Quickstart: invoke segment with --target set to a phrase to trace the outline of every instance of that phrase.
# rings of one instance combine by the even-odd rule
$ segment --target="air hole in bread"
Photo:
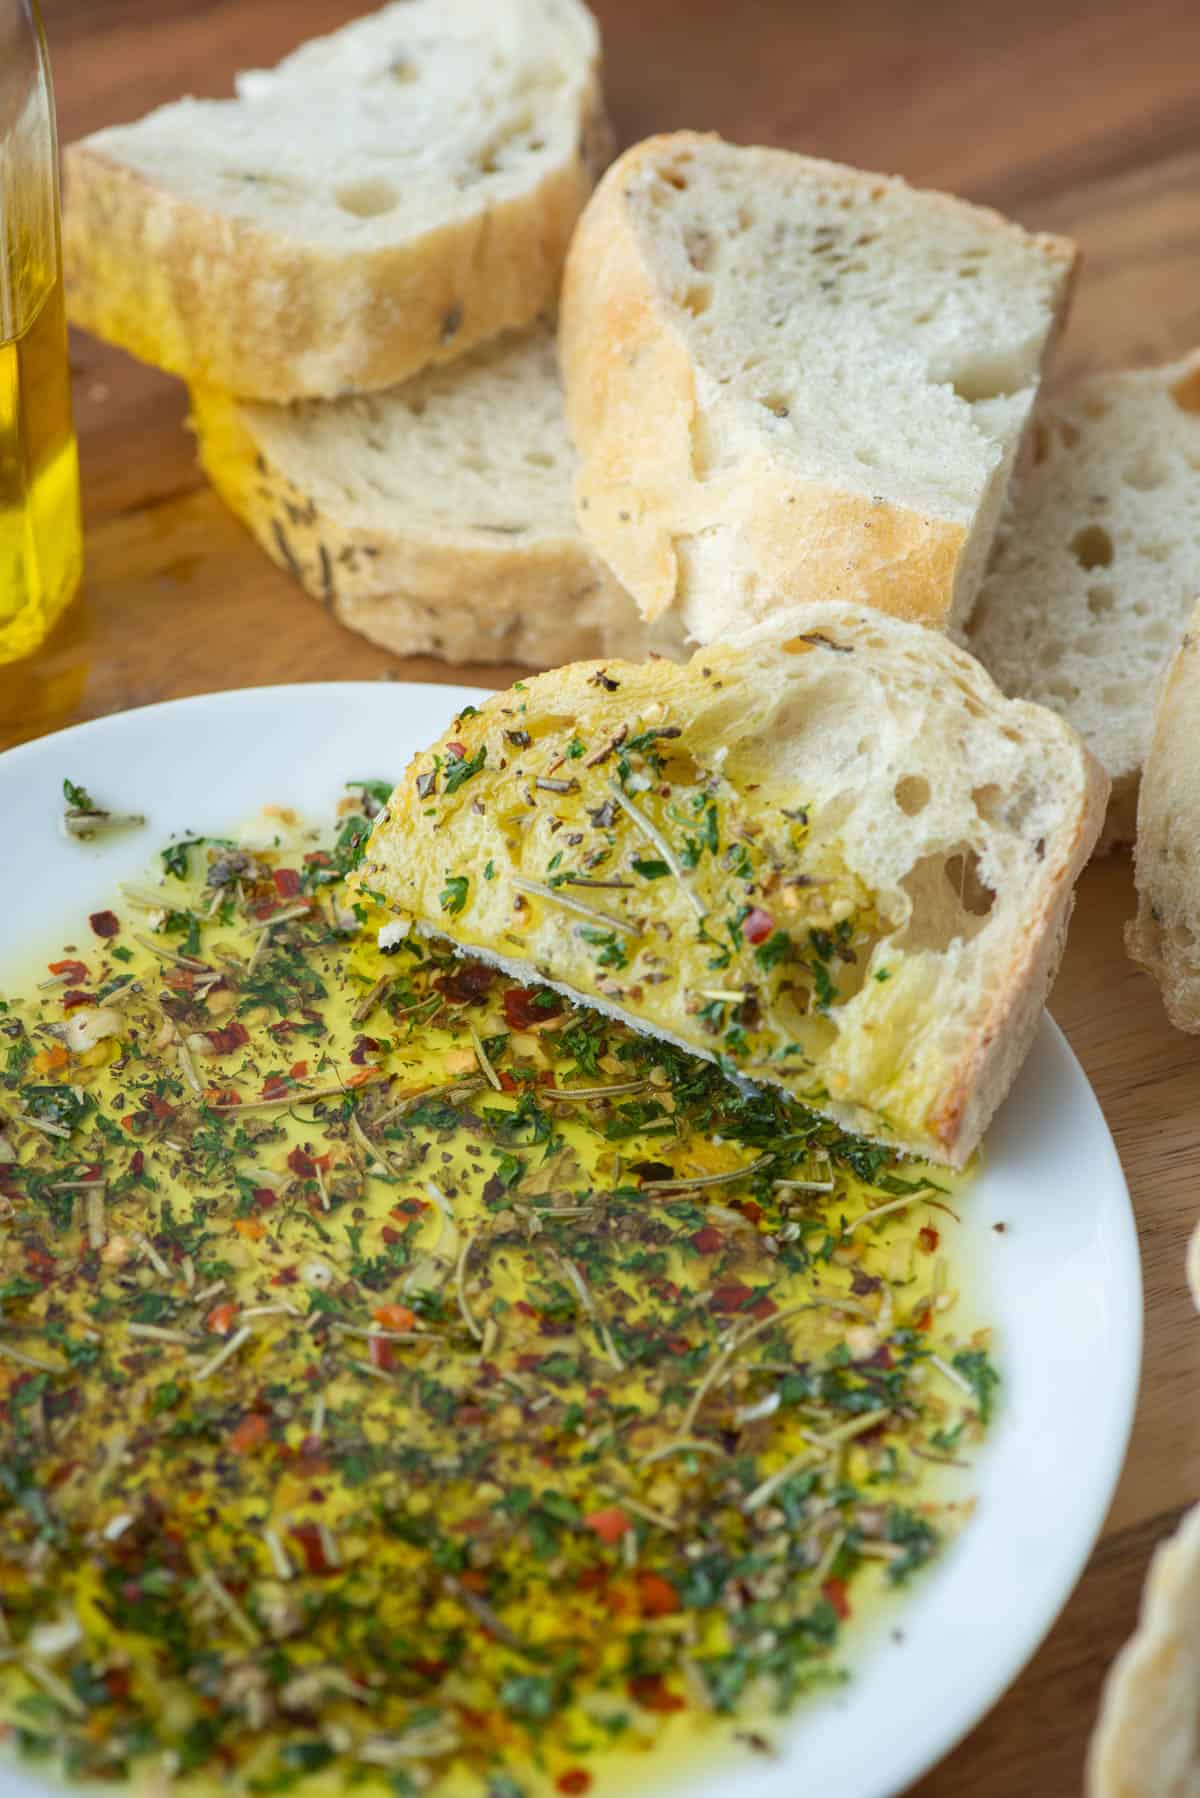
[[[365,219],[380,216],[395,209],[401,196],[389,181],[374,179],[345,185],[336,191],[335,200],[340,209],[354,216]]]
[[[1059,434],[1064,448],[1073,448],[1079,442],[1079,428],[1068,420],[1064,419],[1059,421]]]
[[[1115,602],[1115,592],[1111,587],[1100,585],[1089,587],[1087,594],[1087,602],[1089,613],[1094,617],[1103,616],[1113,609]]]
[[[711,268],[715,256],[716,244],[712,234],[708,230],[690,226],[684,233],[684,249],[691,266],[699,272],[705,272]]]
[[[1113,558],[1113,543],[1108,531],[1093,522],[1077,532],[1071,543],[1071,551],[1082,568],[1087,571],[1097,568],[1110,566]]]
[[[787,396],[776,393],[762,397],[760,404],[777,418],[784,419],[789,416],[790,408]]]
[[[688,288],[681,297],[680,306],[693,317],[700,317],[709,310],[712,300],[712,289],[709,284],[697,283]]]
[[[917,816],[928,805],[931,795],[931,789],[928,781],[922,776],[905,776],[898,781],[894,789],[894,797],[899,808],[907,817]]]
[[[1057,676],[1046,682],[1045,691],[1048,696],[1058,699],[1065,704],[1070,704],[1077,700],[1079,696],[1078,685],[1062,676]]]
[[[407,85],[417,80],[419,75],[418,65],[410,59],[398,55],[389,66],[389,73],[398,84]]]
[[[972,790],[972,801],[977,814],[983,821],[992,824],[999,823],[1003,816],[1002,808],[1004,796],[1003,789],[997,784],[987,783]]]
[[[994,364],[982,363],[960,369],[952,377],[951,384],[956,395],[970,404],[1010,395],[1020,383],[1020,376],[1011,368],[1004,368]]]
[[[524,458],[525,462],[532,466],[545,469],[551,469],[555,467],[555,459],[547,453],[538,451],[526,451]]]
[[[663,169],[660,177],[661,181],[678,191],[687,191],[689,185],[687,177],[677,169]]]
[[[1124,477],[1126,484],[1138,491],[1151,491],[1164,484],[1169,477],[1165,465],[1151,451],[1139,457],[1126,469]]]
[[[985,925],[995,903],[996,893],[980,878],[978,853],[969,844],[961,843],[946,851],[930,853],[918,860],[900,882],[913,904],[912,916],[897,940],[898,947],[943,953],[954,940],[971,940]]]

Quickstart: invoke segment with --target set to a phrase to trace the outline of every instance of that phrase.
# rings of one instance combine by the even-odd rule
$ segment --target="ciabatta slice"
[[[1181,1030],[1200,1033],[1200,609],[1198,605],[1161,686],[1139,795],[1135,859],[1138,908],[1136,919],[1126,926],[1127,951],[1157,980],[1171,1022]]]
[[[778,150],[742,147],[683,132],[639,143],[612,166],[584,212],[567,261],[560,336],[570,426],[582,458],[577,491],[583,529],[651,619],[674,608],[696,641],[710,641],[798,600],[840,598],[942,626],[964,620],[974,596],[1048,349],[1066,304],[1075,248],[1063,239],[1032,235],[992,212],[888,178]]]
[[[1100,848],[1134,840],[1139,772],[1150,740],[1155,694],[1200,590],[1200,352],[1170,366],[1094,376],[1039,411],[1033,438],[1032,466],[1020,485],[969,626],[967,641],[1006,692],[1035,700],[1059,712],[1079,731],[1110,774],[1114,790]]]
[[[69,310],[73,321],[174,372],[238,394],[276,401],[383,388],[501,331],[527,324],[555,300],[569,234],[608,152],[595,22],[580,0],[398,0],[328,36],[306,44],[274,69],[241,76],[236,100],[180,100],[134,123],[100,131],[67,149],[64,245]]]
[[[414,759],[375,826],[361,872],[364,887],[418,927],[719,1062],[731,1073],[777,1084],[849,1128],[956,1165],[967,1159],[1028,1050],[1061,947],[1074,882],[1098,831],[1108,784],[1077,736],[1050,711],[1003,697],[977,663],[941,635],[870,610],[831,603],[790,608],[731,641],[699,650],[687,664],[580,663],[533,678],[453,721],[440,740]]]
[[[539,667],[596,654],[683,653],[662,626],[649,627],[607,567],[589,549],[576,526],[571,497],[573,455],[566,429],[551,330],[546,326],[504,337],[384,392],[336,401],[308,401],[286,408],[235,399],[211,389],[193,389],[192,402],[202,462],[217,488],[271,556],[345,624],[400,655],[433,654],[455,662],[511,661]]]

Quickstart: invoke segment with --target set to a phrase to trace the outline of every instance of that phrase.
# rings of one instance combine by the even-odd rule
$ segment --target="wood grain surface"
[[[599,0],[612,108],[621,141],[685,124],[888,169],[1009,210],[1028,225],[1073,234],[1086,254],[1073,314],[1058,356],[1056,379],[1089,368],[1174,357],[1196,343],[1200,216],[1200,109],[1195,92],[1200,12],[1195,0],[1093,0],[1088,6],[1041,0],[843,0],[833,7],[772,0]],[[1106,1665],[1131,1628],[1150,1549],[1200,1491],[1200,1329],[1183,1284],[1183,1245],[1200,1200],[1200,1045],[1168,1029],[1155,989],[1124,960],[1120,930],[1133,905],[1129,864],[1122,858],[1087,871],[1052,1007],[1093,1083],[1116,1138],[1137,1208],[1148,1306],[1143,1389],[1129,1460],[1101,1542],[1080,1585],[1032,1664],[975,1732],[913,1791],[917,1798],[1067,1798],[1081,1789],[1082,1755]],[[333,678],[508,679],[516,670],[446,669],[430,661],[401,662],[341,629],[278,574],[205,485],[195,463],[181,386],[82,336],[72,346],[85,490],[88,572],[83,594],[40,655],[0,673],[0,747],[80,719],[179,695],[264,683]],[[271,62],[301,39],[352,17],[355,0],[44,0],[64,140],[184,93],[226,93],[234,69]]]

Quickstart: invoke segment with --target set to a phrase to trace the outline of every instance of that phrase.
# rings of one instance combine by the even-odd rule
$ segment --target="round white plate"
[[[1003,1381],[1001,1413],[972,1472],[977,1514],[954,1546],[855,1655],[847,1687],[773,1729],[778,1757],[707,1765],[684,1781],[688,1798],[799,1798],[881,1798],[902,1791],[967,1732],[1030,1658],[1078,1579],[1104,1518],[1123,1459],[1137,1392],[1141,1345],[1141,1272],[1129,1199],[1112,1140],[1088,1083],[1056,1026],[1046,1018],[1018,1083],[988,1135],[983,1173],[964,1195],[958,1265],[970,1262],[978,1309],[995,1324]],[[137,877],[170,834],[225,833],[266,803],[289,804],[314,819],[329,817],[347,779],[396,779],[412,753],[439,734],[456,707],[483,697],[475,690],[441,686],[331,683],[230,692],[155,706],[82,725],[0,754],[0,825],[5,879],[0,921],[0,974],[32,952],[87,938],[86,913],[107,902],[117,879]],[[84,784],[103,805],[147,814],[148,828],[91,844],[66,839],[59,828],[64,777]],[[2,1767],[0,1798],[38,1798],[45,1785]]]

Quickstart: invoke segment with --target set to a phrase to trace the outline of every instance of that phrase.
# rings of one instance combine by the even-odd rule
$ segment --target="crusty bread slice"
[[[1198,605],[1161,686],[1139,795],[1135,859],[1138,908],[1136,919],[1126,925],[1126,946],[1131,957],[1145,967],[1158,982],[1171,1023],[1181,1030],[1200,1034],[1200,609]]]
[[[1108,783],[1077,736],[1048,710],[1004,699],[977,663],[942,635],[864,608],[817,602],[783,611],[735,639],[699,650],[687,664],[581,663],[534,678],[455,719],[440,740],[414,759],[373,829],[360,879],[395,912],[526,979],[538,979],[755,1080],[775,1083],[848,1127],[958,1166],[968,1157],[1028,1049],[1059,954],[1075,879],[1099,829]]]
[[[1148,745],[1156,690],[1200,590],[1200,355],[1199,351],[1172,366],[1092,377],[1038,412],[1032,442],[1032,466],[1019,486],[969,626],[968,643],[1006,692],[1037,700],[1062,714],[1083,736],[1109,773],[1114,789],[1100,848],[1134,840],[1139,771]]]
[[[568,255],[559,339],[571,429],[582,458],[576,493],[584,531],[651,619],[675,608],[695,641],[708,642],[794,601],[835,597],[943,626],[967,616],[1038,385],[1041,362],[1065,307],[1075,250],[1064,239],[1030,235],[997,214],[887,178],[772,149],[738,147],[686,132],[639,143],[613,165],[586,209]]]
[[[586,545],[575,522],[571,497],[572,458],[550,330],[544,326],[482,346],[453,365],[437,367],[385,392],[337,401],[309,401],[287,408],[233,399],[213,389],[193,389],[192,402],[202,462],[217,488],[271,556],[344,623],[400,655],[428,653],[454,661],[518,661],[537,667],[597,654],[683,653],[668,626],[647,626],[618,582]]]
[[[308,43],[271,71],[241,76],[236,100],[181,100],[131,124],[101,131],[67,149],[64,245],[69,311],[73,321],[174,372],[239,394],[278,401],[383,388],[503,330],[528,324],[555,299],[570,231],[610,148],[599,83],[599,41],[593,18],[579,0],[398,0],[330,36]]]

